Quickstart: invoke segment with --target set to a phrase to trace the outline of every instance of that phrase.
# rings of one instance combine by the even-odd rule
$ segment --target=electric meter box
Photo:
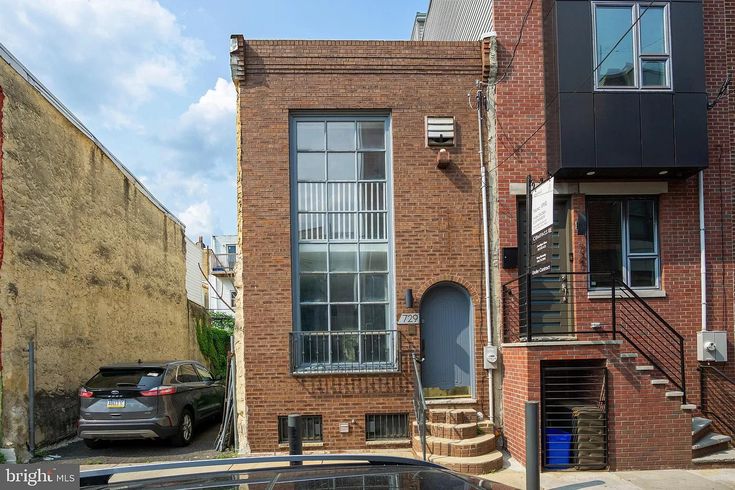
[[[697,349],[698,361],[723,362],[727,362],[727,332],[723,331],[701,331],[697,333]]]

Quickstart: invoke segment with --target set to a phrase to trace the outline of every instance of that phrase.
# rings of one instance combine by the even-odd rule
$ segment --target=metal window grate
[[[302,442],[322,442],[322,415],[301,415],[302,433]],[[278,438],[279,444],[288,443],[288,416],[278,416]]]
[[[608,438],[607,373],[604,361],[549,361],[542,364],[542,425],[543,459],[544,468],[548,470],[558,470],[571,468],[582,469],[604,469],[608,463]]]
[[[394,414],[366,414],[366,440],[399,439],[406,439],[409,437],[408,432],[408,413],[396,413]]]

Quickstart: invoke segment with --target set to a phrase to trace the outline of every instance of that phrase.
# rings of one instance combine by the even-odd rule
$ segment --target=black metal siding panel
[[[593,65],[592,20],[590,3],[577,1],[556,1],[557,15],[557,32],[559,87],[560,92],[580,91],[591,92],[593,85],[593,76],[591,76]]]
[[[594,94],[596,158],[598,166],[605,167],[641,167],[640,108],[640,98],[638,93],[609,93],[603,92]]]
[[[650,167],[668,167],[675,165],[673,95],[669,93],[643,93],[640,97],[640,108],[643,166]]]
[[[593,102],[592,93],[566,94],[562,93],[560,97],[560,111],[561,159],[564,167],[585,167],[592,168],[596,167],[595,148],[595,128]]]
[[[674,107],[676,146],[676,167],[706,167],[708,162],[707,115],[707,94],[679,94],[674,95]]]
[[[678,2],[672,2],[670,9],[672,55],[673,89],[678,92],[705,92],[704,42],[703,9],[701,3]]]

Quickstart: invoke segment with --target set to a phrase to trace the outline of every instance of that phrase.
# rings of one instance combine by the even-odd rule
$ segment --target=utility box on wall
[[[727,362],[727,332],[723,331],[701,331],[697,333],[697,349],[698,361],[702,361]]]

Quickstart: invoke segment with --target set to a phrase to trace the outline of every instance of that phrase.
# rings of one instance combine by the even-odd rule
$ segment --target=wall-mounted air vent
[[[455,129],[454,118],[451,116],[442,116],[438,117],[434,116],[427,116],[426,121],[426,143],[427,147],[451,147],[455,145]]]

